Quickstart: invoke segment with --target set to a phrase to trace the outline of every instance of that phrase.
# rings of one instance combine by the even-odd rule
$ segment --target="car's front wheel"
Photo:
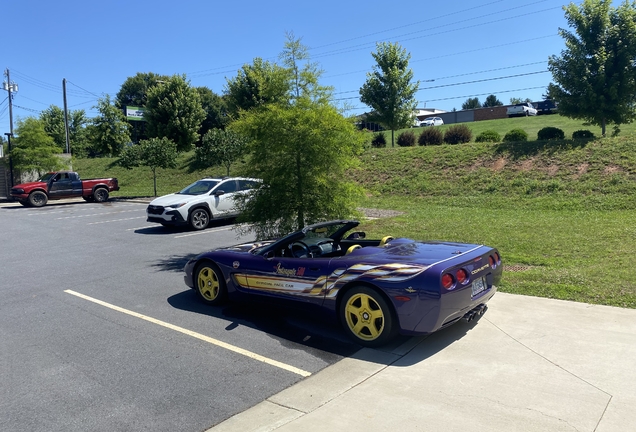
[[[189,220],[191,227],[196,230],[201,230],[205,229],[208,225],[210,221],[210,217],[207,211],[203,208],[199,208],[192,211],[190,215]]]
[[[346,291],[340,303],[340,318],[344,328],[351,338],[363,346],[376,347],[386,343],[396,336],[397,328],[392,309],[383,297],[374,289],[364,286],[358,286]]]
[[[204,261],[196,267],[194,275],[195,288],[200,299],[205,303],[211,305],[216,305],[220,304],[224,301],[227,294],[226,285],[220,270],[214,263],[208,261]]]
[[[29,195],[28,200],[29,204],[34,207],[41,207],[47,204],[48,198],[47,196],[44,192],[40,191],[34,191]]]

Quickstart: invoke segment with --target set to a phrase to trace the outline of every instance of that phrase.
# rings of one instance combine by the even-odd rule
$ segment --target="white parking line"
[[[135,210],[127,210],[111,212],[98,213],[85,215],[70,216],[64,217],[56,218],[56,220],[70,219],[97,216],[112,214],[116,214],[130,212],[138,212],[139,210],[137,209]]]
[[[288,371],[302,376],[307,378],[311,373],[295,367],[257,354],[204,335],[187,329],[134,312],[85,295],[71,290],[65,290],[64,292],[114,310],[164,327],[201,340],[236,353],[240,354],[253,359]]]

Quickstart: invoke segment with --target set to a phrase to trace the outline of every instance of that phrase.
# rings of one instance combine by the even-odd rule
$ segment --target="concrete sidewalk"
[[[498,293],[489,304],[489,310],[478,322],[460,323],[430,336],[408,339],[406,343],[383,350],[365,349],[210,429],[214,432],[278,431],[282,432],[365,431],[502,431],[636,431],[636,310]]]

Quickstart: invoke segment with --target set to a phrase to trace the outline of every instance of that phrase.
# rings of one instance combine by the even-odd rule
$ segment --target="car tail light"
[[[441,280],[443,288],[449,290],[453,288],[455,284],[455,280],[453,276],[449,273],[444,273],[441,279]]]
[[[456,274],[457,278],[457,280],[460,284],[464,284],[468,279],[468,275],[467,271],[463,269],[459,269]]]
[[[492,268],[496,267],[496,262],[494,256],[490,255],[489,258],[489,263]]]

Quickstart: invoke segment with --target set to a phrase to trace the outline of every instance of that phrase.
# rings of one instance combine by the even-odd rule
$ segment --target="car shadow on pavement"
[[[349,357],[362,348],[347,337],[334,319],[322,313],[308,309],[301,309],[276,302],[247,300],[237,301],[228,301],[224,306],[209,306],[202,303],[198,298],[194,290],[188,290],[172,296],[168,298],[168,303],[175,308],[232,322],[224,328],[228,333],[241,326],[246,326],[263,332],[274,339],[283,346],[294,349],[301,345],[318,357],[334,360],[328,353],[342,357]]]
[[[153,226],[141,228],[134,230],[135,234],[154,235],[169,235],[177,233],[203,233],[208,229],[221,227],[234,225],[236,220],[232,218],[230,219],[215,219],[210,221],[208,226],[205,230],[197,231],[192,229],[188,226],[163,226],[159,224]]]

